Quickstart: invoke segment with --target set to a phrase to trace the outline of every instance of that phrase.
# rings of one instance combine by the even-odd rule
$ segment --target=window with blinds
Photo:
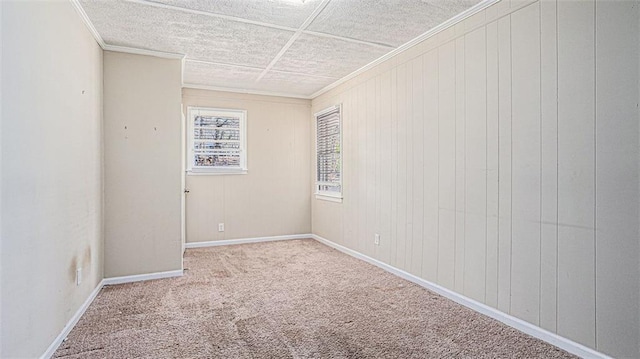
[[[246,111],[242,110],[188,107],[188,156],[187,160],[189,172],[199,173],[246,173]]]
[[[341,128],[341,105],[333,106],[316,114],[316,141],[317,163],[316,197],[321,199],[340,200],[342,197],[342,175]]]

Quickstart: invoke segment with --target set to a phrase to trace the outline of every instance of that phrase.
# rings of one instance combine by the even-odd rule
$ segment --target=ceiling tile
[[[189,58],[224,63],[261,67],[266,67],[294,33],[293,32],[244,23],[209,16],[188,13],[123,1],[93,1],[81,0],[82,5],[96,28],[107,44],[186,54]]]
[[[378,0],[364,1],[342,0],[332,0],[323,11],[307,29],[314,31],[397,47],[429,30],[479,2],[481,0]]]
[[[286,73],[275,71],[268,72],[260,81],[256,82],[256,80],[263,71],[260,69],[244,68],[217,64],[213,64],[190,61],[186,60],[185,63],[184,83],[190,85],[196,85],[259,91],[287,94],[302,96],[307,96],[336,81],[337,78],[320,77],[291,73]]]
[[[330,84],[338,80],[338,78],[316,77],[307,75],[291,73],[285,73],[273,71],[269,71],[257,84],[262,91],[267,91],[300,95],[305,96],[309,96]]]
[[[276,0],[218,0],[214,1],[208,0],[154,0],[154,2],[196,10],[218,14],[237,17],[249,20],[294,28],[298,28],[312,13],[316,7],[320,4],[321,0]]]
[[[316,36],[308,34],[302,34],[291,46],[274,66],[274,70],[286,71],[339,78],[345,76],[388,52],[390,48],[383,48],[379,46],[351,42],[339,39]]]
[[[239,67],[205,63],[189,61],[185,61],[184,76],[184,84],[190,84],[220,87],[228,87],[249,88],[255,86],[255,81],[263,71],[259,69],[243,68]]]

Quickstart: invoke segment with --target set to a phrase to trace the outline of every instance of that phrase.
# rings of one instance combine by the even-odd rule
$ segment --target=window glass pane
[[[233,149],[240,150],[240,142],[226,142],[206,141],[202,141],[200,142],[194,142],[194,150],[203,150],[226,149]]]
[[[216,154],[195,154],[194,159],[195,166],[204,167],[215,167],[219,166],[228,167],[236,167],[240,166],[240,153],[218,153]]]
[[[194,140],[229,140],[240,141],[240,130],[230,129],[209,128],[197,127],[194,130]]]
[[[316,117],[317,135],[317,189],[321,192],[334,192],[339,195],[341,191],[341,146],[340,107],[336,108],[319,116]]]
[[[219,109],[213,108],[191,107],[189,111],[190,137],[189,142],[190,146],[188,155],[189,169],[223,169],[227,168],[238,169],[246,169],[246,144],[244,136],[246,136],[246,111],[233,109]]]
[[[194,127],[220,128],[240,128],[240,118],[238,117],[207,116],[196,115],[194,119]]]

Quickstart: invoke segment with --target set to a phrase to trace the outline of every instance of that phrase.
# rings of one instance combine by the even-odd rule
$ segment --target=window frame
[[[187,128],[186,171],[188,175],[223,175],[248,174],[247,157],[247,111],[240,109],[223,108],[196,106],[187,106]],[[194,116],[198,114],[202,114],[202,112],[213,115],[228,116],[239,116],[240,148],[240,160],[239,166],[227,167],[217,166],[213,167],[199,166],[195,166],[194,159],[195,155],[194,146]]]
[[[314,114],[316,153],[316,175],[314,184],[315,188],[315,199],[341,203],[343,199],[344,188],[343,187],[343,128],[342,123],[343,117],[342,104],[332,106],[328,107]],[[318,117],[336,110],[338,110],[339,136],[339,141],[340,155],[339,159],[340,167],[339,166],[340,179],[339,184],[340,188],[340,192],[332,191],[324,191],[320,190],[321,183],[318,180],[319,176],[318,165],[319,136],[318,131]]]

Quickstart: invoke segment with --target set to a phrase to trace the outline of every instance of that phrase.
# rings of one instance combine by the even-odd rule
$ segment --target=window
[[[247,172],[246,148],[246,111],[242,110],[195,107],[188,107],[187,127],[188,145],[187,152],[187,171],[192,174],[239,174]]]
[[[342,175],[341,128],[341,105],[333,106],[316,114],[316,147],[317,163],[316,192],[316,198],[321,199],[341,202],[342,198]]]

